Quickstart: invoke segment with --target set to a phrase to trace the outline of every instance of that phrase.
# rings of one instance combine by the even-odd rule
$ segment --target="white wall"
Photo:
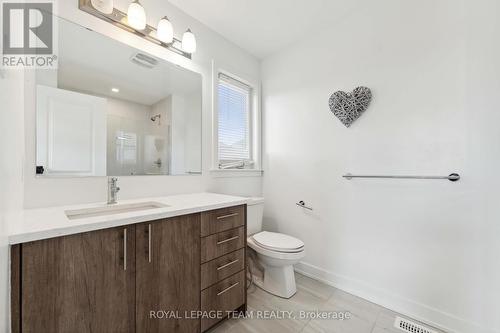
[[[14,70],[5,72],[3,78],[0,74],[0,332],[8,332],[9,323],[8,316],[8,291],[9,251],[7,239],[7,224],[11,217],[16,215],[22,208],[23,196],[23,151],[22,149],[24,140],[23,131],[23,72]]]
[[[203,191],[207,190],[242,195],[257,195],[261,193],[261,177],[215,178],[209,174],[210,165],[212,94],[211,61],[215,60],[218,64],[240,76],[258,82],[260,75],[260,62],[200,23],[177,9],[166,1],[150,0],[141,1],[147,12],[149,23],[154,26],[163,15],[168,15],[174,26],[176,37],[180,37],[189,26],[197,36],[198,50],[191,61],[124,31],[77,9],[77,1],[65,1],[57,0],[59,16],[63,17],[157,56],[200,73],[203,77],[203,176],[150,176],[120,177],[120,186],[122,190],[119,195],[121,199]],[[26,208],[88,202],[104,201],[106,197],[106,178],[62,179],[45,179],[35,178],[34,172],[35,140],[35,120],[34,95],[31,87],[35,76],[28,72],[26,82],[25,131],[26,135],[25,156],[25,189],[24,204]],[[129,0],[116,0],[115,6],[126,12]],[[17,149],[23,149],[21,144]]]
[[[186,108],[186,102],[184,97],[179,95],[171,95],[171,110],[170,114],[171,118],[171,143],[172,141],[171,150],[171,158],[170,163],[172,174],[183,174],[186,170],[186,143],[185,141],[187,128],[186,123],[187,119]]]
[[[202,163],[201,158],[203,154],[201,147],[202,137],[200,131],[194,130],[202,126],[201,122],[202,120],[199,114],[199,105],[201,104],[201,100],[199,94],[193,94],[186,97],[186,123],[187,127],[186,132],[186,172],[195,172],[199,171],[199,167]]]
[[[264,194],[266,198],[265,223],[267,228],[300,237],[305,243],[307,255],[298,268],[302,271],[390,308],[448,329],[463,332],[499,332],[500,266],[498,185],[500,181],[496,175],[500,165],[500,142],[498,96],[500,83],[498,2],[490,0],[427,0],[419,1],[384,0],[368,1],[342,20],[333,22],[307,39],[263,61],[262,75],[264,98]],[[328,98],[333,91],[354,89],[358,84],[372,88],[373,101],[366,113],[348,130],[329,111]],[[435,180],[344,180],[341,175],[347,173],[446,175],[458,171],[464,179],[457,183]],[[315,208],[312,213],[295,206],[300,199]]]

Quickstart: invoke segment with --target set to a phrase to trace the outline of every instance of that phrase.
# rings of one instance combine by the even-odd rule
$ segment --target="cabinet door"
[[[23,333],[38,332],[62,333],[75,332],[83,333],[88,332],[135,332],[135,226],[127,226],[26,243],[21,246],[21,324]]]
[[[200,310],[200,214],[193,214],[137,225],[136,240],[136,260],[137,264],[136,283],[136,313],[137,333],[152,333],[161,332],[192,333],[200,331],[200,320],[184,318],[185,312]],[[178,318],[160,318],[162,310],[168,313],[168,317],[175,313]]]

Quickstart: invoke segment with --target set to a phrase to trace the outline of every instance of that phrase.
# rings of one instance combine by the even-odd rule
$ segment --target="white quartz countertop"
[[[64,211],[101,207],[105,207],[107,203],[99,203],[23,210],[19,215],[14,217],[9,224],[9,244],[15,244],[44,239],[102,229],[149,221],[227,207],[245,204],[249,202],[251,198],[224,195],[212,193],[197,193],[191,194],[124,200],[119,201],[118,204],[129,204],[154,202],[169,206],[160,208],[138,211],[69,220]]]

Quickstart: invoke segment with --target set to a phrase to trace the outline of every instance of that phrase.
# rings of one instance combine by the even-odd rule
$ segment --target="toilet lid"
[[[304,244],[301,240],[284,234],[264,231],[253,235],[254,241],[260,246],[272,250],[282,252],[299,252],[303,250]]]

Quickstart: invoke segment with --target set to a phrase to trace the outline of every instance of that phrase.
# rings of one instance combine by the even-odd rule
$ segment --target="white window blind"
[[[252,88],[245,84],[224,74],[220,73],[218,83],[218,154],[220,165],[226,162],[251,161],[251,98]]]
[[[137,163],[137,134],[135,133],[125,132],[119,129],[116,133],[116,160],[119,164],[123,164],[134,165]]]

